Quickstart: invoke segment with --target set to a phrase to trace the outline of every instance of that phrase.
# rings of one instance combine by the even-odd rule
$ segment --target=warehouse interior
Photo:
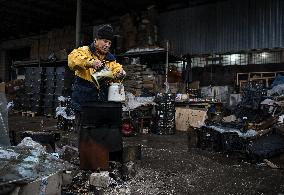
[[[0,0],[0,144],[0,194],[95,194],[104,195],[111,194],[144,195],[169,194],[284,194],[284,4],[283,0],[167,0],[161,1],[63,0],[59,1],[43,0]],[[115,62],[121,64],[125,73],[119,82],[114,81],[115,76],[98,76],[92,72],[92,84],[108,81],[108,102],[91,102],[79,111],[75,109],[73,99],[77,74],[70,66],[70,54],[78,48],[88,46],[97,39],[103,25],[111,25],[113,36],[109,52],[115,57]],[[120,140],[122,149],[112,149],[107,145],[96,143],[97,136],[106,141]],[[103,129],[97,125],[96,120],[104,120]],[[115,89],[116,93],[111,98],[110,91]]]

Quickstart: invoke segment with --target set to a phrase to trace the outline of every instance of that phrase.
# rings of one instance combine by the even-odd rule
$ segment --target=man
[[[116,79],[125,75],[125,72],[120,64],[116,62],[115,58],[109,51],[113,38],[113,28],[109,25],[104,25],[98,29],[97,36],[92,44],[74,49],[68,56],[68,66],[75,71],[75,77],[71,101],[76,112],[75,131],[80,132],[80,166],[84,169],[88,169],[105,168],[108,156],[107,150],[113,154],[111,159],[121,161],[122,155],[122,139],[120,131],[116,124],[101,124],[99,115],[103,113],[97,113],[96,109],[89,113],[82,114],[81,112],[84,104],[88,102],[95,102],[102,105],[107,101],[109,83],[105,80],[101,80],[98,87],[92,77],[92,74],[104,68],[106,68],[111,71]],[[92,118],[92,122],[99,123],[94,125],[92,128],[82,122],[88,114],[88,118]],[[111,112],[108,116],[112,116]],[[99,119],[95,119],[97,115]]]
[[[68,65],[71,69],[75,71],[75,79],[73,87],[72,99],[72,103],[76,110],[80,110],[80,106],[85,102],[92,101],[107,101],[109,83],[104,81],[100,84],[100,88],[97,88],[91,75],[105,67],[112,71],[113,75],[116,77],[120,77],[126,74],[125,72],[120,64],[116,62],[115,58],[109,51],[113,38],[113,28],[109,25],[104,25],[98,29],[97,37],[91,45],[87,46],[79,47],[78,49],[74,49],[68,56]]]

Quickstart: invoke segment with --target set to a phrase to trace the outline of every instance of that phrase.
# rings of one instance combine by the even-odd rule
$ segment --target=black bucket
[[[81,125],[92,125],[90,126],[110,125],[113,127],[120,127],[122,122],[122,104],[119,102],[87,102],[81,106]]]
[[[89,102],[81,106],[80,119],[80,137],[79,141],[80,149],[80,165],[81,169],[85,169],[94,170],[98,168],[106,170],[108,169],[108,165],[109,157],[110,153],[117,152],[122,150],[122,135],[120,129],[122,121],[122,104],[115,102]]]

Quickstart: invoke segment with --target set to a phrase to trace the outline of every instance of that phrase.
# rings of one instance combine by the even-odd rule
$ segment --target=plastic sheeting
[[[60,107],[62,106],[56,108],[56,117],[61,116],[66,119],[70,120],[74,120],[75,118],[75,114],[73,113],[70,115],[67,114],[68,108],[66,107]]]
[[[266,99],[260,103],[262,104],[260,105],[264,105],[273,106],[275,103],[275,101],[270,99]]]
[[[56,108],[56,117],[61,116],[66,119],[70,120],[74,120],[75,118],[75,114],[73,110],[70,108],[72,107],[60,106]],[[59,102],[66,102],[70,101],[70,98],[68,97],[59,96],[58,98]]]
[[[275,86],[270,90],[267,91],[267,95],[270,96],[277,95],[275,96],[284,94],[284,84],[280,84],[280,85]]]
[[[136,97],[131,93],[126,93],[126,99],[125,106],[123,106],[123,111],[127,111],[132,110],[139,107],[143,105],[155,105],[156,103],[154,102],[155,98],[156,97]]]
[[[201,93],[202,97],[204,97],[210,99],[216,99],[222,102],[228,102],[229,100],[229,96],[232,90],[229,86],[204,86],[206,87],[201,87]]]
[[[284,76],[280,75],[277,75],[271,86],[274,87],[280,85],[284,85]]]
[[[8,127],[8,116],[7,103],[6,96],[5,94],[0,92],[0,146],[10,146],[9,132]]]
[[[238,134],[240,138],[241,137],[252,137],[258,134],[257,133],[256,131],[251,129],[246,131],[247,132],[242,133],[244,132],[242,132],[238,129],[225,127],[217,126],[205,126],[211,129],[213,129],[221,133],[234,132]]]

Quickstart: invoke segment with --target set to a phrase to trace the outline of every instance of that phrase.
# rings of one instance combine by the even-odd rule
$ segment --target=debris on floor
[[[37,194],[49,192],[46,194],[56,194],[60,193],[62,184],[62,172],[65,170],[71,169],[74,167],[69,163],[65,162],[53,155],[49,153],[47,153],[45,147],[34,141],[29,137],[25,137],[22,141],[18,146],[2,147],[0,149],[0,177],[1,179],[0,186],[4,186],[8,184],[14,185],[10,192],[22,192],[19,194],[24,194],[23,191],[27,194]],[[27,184],[23,186],[16,185],[20,183],[21,184]]]

